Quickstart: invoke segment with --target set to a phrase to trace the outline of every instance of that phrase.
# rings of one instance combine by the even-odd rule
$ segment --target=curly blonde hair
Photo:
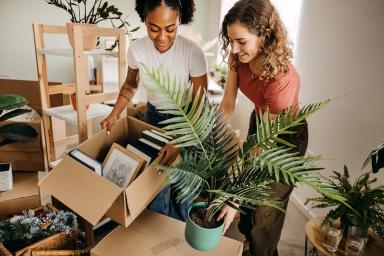
[[[261,45],[255,61],[262,71],[259,75],[261,80],[273,80],[277,74],[288,72],[288,64],[292,56],[292,52],[285,28],[276,10],[269,0],[240,0],[231,8],[225,16],[222,25],[220,33],[220,40],[222,47],[222,54],[224,58],[227,57],[230,52],[230,39],[228,35],[227,27],[232,24],[238,22],[246,26],[250,32],[261,38]],[[235,70],[239,62],[238,57],[232,54],[230,57],[231,58],[230,67]]]

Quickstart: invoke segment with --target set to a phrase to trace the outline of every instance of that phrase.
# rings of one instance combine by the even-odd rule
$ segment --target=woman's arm
[[[112,112],[101,122],[101,125],[102,129],[107,128],[107,132],[109,132],[112,127],[116,122],[118,120],[121,113],[132,99],[135,93],[138,86],[138,76],[139,70],[137,69],[128,68],[128,71],[126,79],[120,90],[118,98],[114,107],[113,108]]]
[[[238,89],[238,83],[237,72],[232,69],[233,68],[228,68],[228,72],[223,99],[220,105],[220,107],[224,113],[225,118],[229,121],[230,119],[231,121],[234,112],[237,95]]]
[[[192,83],[193,97],[194,99],[196,95],[199,88],[200,88],[201,92],[200,93],[200,100],[203,92],[202,89],[203,89],[207,90],[207,86],[208,82],[207,74],[204,74],[204,75],[197,77],[190,77]]]

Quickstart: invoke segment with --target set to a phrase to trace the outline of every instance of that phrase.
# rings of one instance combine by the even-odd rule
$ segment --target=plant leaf
[[[28,125],[19,123],[15,123],[11,124],[8,124],[1,127],[0,128],[0,133],[4,138],[22,142],[29,141],[33,140],[38,134],[35,130],[35,129]]]
[[[0,110],[10,110],[21,107],[29,103],[28,102],[24,97],[18,95],[10,94],[1,94],[0,97]]]
[[[27,109],[17,109],[0,116],[0,121],[4,121],[17,116],[21,115],[25,113],[31,112],[31,110]]]

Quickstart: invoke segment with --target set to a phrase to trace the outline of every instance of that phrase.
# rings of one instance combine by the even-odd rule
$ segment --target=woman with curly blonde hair
[[[288,107],[294,107],[298,109],[298,98],[300,86],[300,80],[298,72],[290,61],[292,54],[286,32],[277,12],[269,0],[240,0],[230,9],[224,18],[220,34],[224,58],[229,55],[229,69],[224,96],[221,106],[229,120],[233,115],[238,89],[242,91],[252,102],[255,108],[251,115],[248,135],[256,134],[256,113],[266,113],[267,108],[272,118]],[[252,255],[263,256],[278,255],[277,248],[285,218],[284,212],[268,206],[258,206],[255,210],[244,209],[240,216],[239,228],[249,242],[249,248]],[[306,122],[293,130],[293,133],[281,137],[297,146],[293,150],[304,156],[307,147],[308,139],[308,131]],[[293,188],[285,184],[276,182],[271,185],[273,196],[280,198],[286,207]]]

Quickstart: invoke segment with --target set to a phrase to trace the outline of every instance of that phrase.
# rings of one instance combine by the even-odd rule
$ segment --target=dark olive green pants
[[[264,206],[258,206],[254,211],[246,208],[241,208],[246,214],[240,214],[239,231],[244,234],[246,238],[250,243],[250,251],[253,256],[278,256],[277,249],[285,219],[285,213],[272,207]],[[295,134],[280,136],[284,139],[297,146],[292,150],[299,153],[300,157],[304,155],[306,151],[308,142],[308,129],[306,121],[304,124],[294,128]],[[280,183],[273,183],[271,186],[273,192],[273,196],[281,200],[284,204],[284,208],[286,209],[293,187]],[[248,135],[255,134],[256,130],[256,120],[255,111],[253,111],[251,115]]]

